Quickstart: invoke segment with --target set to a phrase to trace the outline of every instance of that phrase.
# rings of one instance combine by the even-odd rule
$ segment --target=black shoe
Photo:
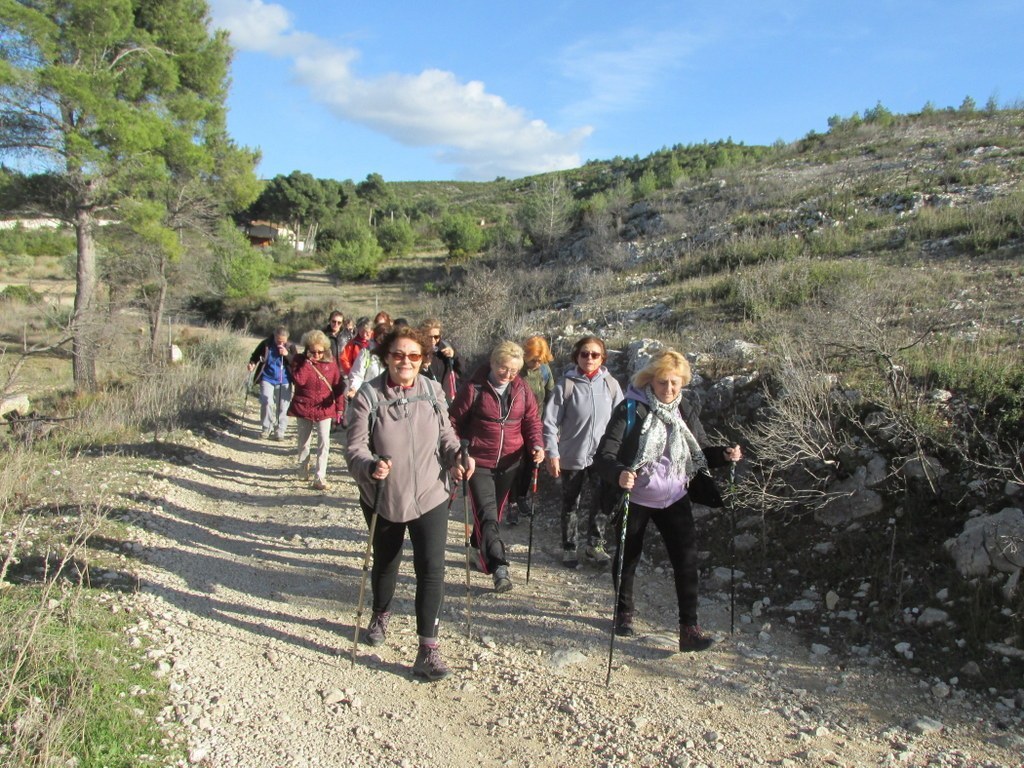
[[[635,632],[633,625],[633,613],[628,611],[620,611],[618,614],[615,629],[615,634],[619,636],[626,637],[633,636]]]
[[[502,593],[510,591],[514,585],[510,579],[508,566],[503,565],[497,567],[493,573],[494,591],[497,593]]]
[[[572,549],[567,549],[563,551],[562,562],[563,566],[570,569],[576,569],[578,566],[578,558],[576,548]]]
[[[699,625],[680,625],[679,648],[680,652],[698,652],[703,651],[711,647],[714,643],[714,639],[704,633]]]
[[[505,511],[506,513],[505,517],[506,521],[509,526],[517,526],[520,522],[520,510],[516,504],[508,504]]]
[[[379,646],[385,642],[388,626],[391,616],[391,612],[386,611],[374,612],[367,628],[366,637],[366,642],[372,646]]]

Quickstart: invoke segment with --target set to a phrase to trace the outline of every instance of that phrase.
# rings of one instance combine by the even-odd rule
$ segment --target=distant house
[[[280,239],[294,246],[299,251],[305,250],[303,241],[297,239],[295,235],[290,229],[265,221],[253,221],[240,226],[241,231],[245,234],[253,246],[261,248],[268,247]]]

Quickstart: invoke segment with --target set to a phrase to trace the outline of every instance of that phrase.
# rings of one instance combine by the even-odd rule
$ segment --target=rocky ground
[[[162,714],[169,732],[186,741],[189,764],[214,767],[391,766],[711,766],[788,765],[1021,766],[1024,747],[1020,709],[960,688],[938,699],[929,681],[910,678],[881,657],[843,658],[815,653],[778,612],[753,618],[746,606],[737,605],[735,634],[730,634],[728,584],[706,584],[701,620],[720,640],[702,655],[675,653],[675,608],[670,573],[655,562],[641,569],[637,638],[617,639],[610,687],[606,686],[612,585],[606,571],[561,568],[554,505],[544,503],[536,520],[530,584],[525,583],[529,525],[506,530],[515,589],[494,595],[488,575],[471,573],[471,610],[467,613],[461,501],[452,508],[446,601],[441,628],[442,651],[453,673],[440,683],[418,682],[410,673],[416,650],[411,559],[404,564],[390,637],[381,648],[360,647],[352,663],[353,629],[367,532],[338,448],[332,452],[332,487],[326,494],[311,490],[296,477],[293,444],[259,441],[251,419],[197,439],[187,461],[147,465],[135,503],[138,540],[131,549],[143,559],[142,591],[134,599],[139,622],[132,632],[150,643],[149,656],[170,681],[174,702]]]

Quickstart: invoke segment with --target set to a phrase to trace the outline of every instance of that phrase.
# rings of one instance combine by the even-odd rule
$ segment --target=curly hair
[[[400,326],[391,330],[379,343],[373,352],[386,365],[388,357],[394,343],[400,339],[410,339],[420,346],[423,357],[421,363],[421,370],[425,369],[430,364],[433,346],[431,339],[421,330],[410,326]]]
[[[517,343],[506,340],[497,344],[491,352],[489,359],[492,368],[499,367],[500,363],[510,360],[518,360],[520,364],[516,370],[520,367],[523,361],[523,350]]]
[[[314,345],[318,346],[329,353],[331,348],[330,340],[321,330],[315,329],[305,333],[302,338],[303,349],[307,350]]]

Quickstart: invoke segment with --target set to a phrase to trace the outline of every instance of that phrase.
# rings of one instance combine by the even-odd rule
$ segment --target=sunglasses
[[[313,349],[309,350],[310,355],[321,357],[326,354],[325,350],[319,349]]]
[[[342,325],[344,321],[340,320],[331,320],[330,323],[332,325]]]
[[[424,356],[420,353],[390,352],[389,357],[395,362],[401,362],[406,359],[413,363],[420,362]]]
[[[586,358],[595,359],[603,357],[603,353],[595,351],[581,351],[578,356],[581,358]]]

